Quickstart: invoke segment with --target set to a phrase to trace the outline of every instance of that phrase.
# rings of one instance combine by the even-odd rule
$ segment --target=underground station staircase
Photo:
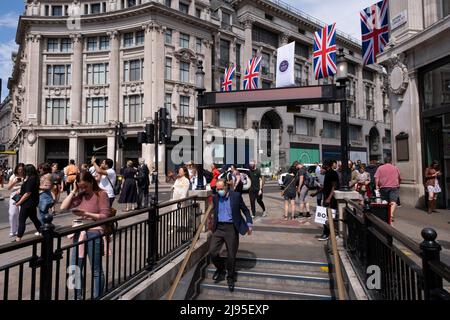
[[[308,261],[289,260],[248,257],[238,256],[236,261],[237,279],[233,293],[229,291],[226,279],[216,283],[212,278],[216,268],[211,264],[206,267],[204,280],[200,283],[200,291],[196,298],[196,300],[270,300],[332,300],[336,298],[333,277],[331,267],[328,263]]]

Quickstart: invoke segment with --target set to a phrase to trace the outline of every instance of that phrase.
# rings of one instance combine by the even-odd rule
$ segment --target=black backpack
[[[311,173],[307,171],[304,176],[304,184],[308,189],[312,189],[316,188],[316,177],[312,176],[312,174]]]

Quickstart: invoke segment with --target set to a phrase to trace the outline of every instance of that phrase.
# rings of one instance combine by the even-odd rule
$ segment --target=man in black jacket
[[[225,267],[225,260],[220,256],[221,248],[225,242],[227,250],[226,266],[227,272],[227,281],[230,292],[234,290],[234,284],[236,280],[235,273],[235,260],[239,244],[239,234],[244,235],[251,235],[253,221],[250,212],[246,206],[240,193],[234,191],[229,189],[225,181],[219,180],[216,186],[216,193],[213,199],[214,208],[213,227],[213,233],[209,250],[211,257],[213,263],[217,269],[213,276],[213,280],[217,282],[224,279]],[[241,216],[241,211],[245,215],[246,219]]]
[[[149,170],[146,164],[145,163],[145,159],[141,158],[139,158],[139,166],[137,172],[136,181],[137,179],[138,193],[138,204],[137,208],[139,209],[148,207],[149,201],[149,186],[150,182],[149,177]],[[144,204],[142,204],[143,199],[144,200]]]

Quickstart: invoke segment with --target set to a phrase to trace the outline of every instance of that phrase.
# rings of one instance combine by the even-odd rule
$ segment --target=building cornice
[[[243,4],[249,4],[255,6],[257,5],[261,7],[269,10],[277,14],[278,16],[287,18],[301,25],[310,29],[309,31],[315,31],[321,28],[324,23],[313,17],[303,12],[301,15],[282,7],[278,5],[273,1],[269,0],[233,0],[232,3],[233,7],[237,8]],[[353,47],[353,48],[361,50],[361,46],[358,40],[338,30],[337,31],[337,41],[348,47]]]
[[[390,59],[402,53],[413,49],[419,46],[424,43],[431,42],[435,42],[437,47],[442,39],[443,32],[450,32],[450,15],[445,18],[437,22],[431,26],[419,33],[406,40],[399,44],[391,43],[389,47],[383,53],[378,56],[378,63],[383,64],[388,64]]]
[[[90,24],[99,23],[106,24],[113,21],[116,25],[118,20],[131,18],[132,17],[147,17],[149,21],[155,21],[158,15],[175,18],[177,21],[199,27],[205,30],[213,32],[218,30],[219,26],[211,22],[197,18],[197,17],[182,13],[177,10],[169,8],[162,4],[154,2],[151,2],[134,7],[100,14],[84,15],[80,16],[79,20],[80,24]],[[18,27],[16,37],[16,43],[21,44],[22,39],[24,39],[28,29],[34,25],[56,25],[67,26],[68,21],[66,17],[29,16],[22,15],[19,19]],[[71,31],[67,27],[68,32]]]

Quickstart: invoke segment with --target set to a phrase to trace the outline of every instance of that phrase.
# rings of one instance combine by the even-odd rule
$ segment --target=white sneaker
[[[267,217],[268,215],[265,211],[262,213],[262,217]]]
[[[39,236],[42,234],[38,232],[35,232],[34,235]]]

